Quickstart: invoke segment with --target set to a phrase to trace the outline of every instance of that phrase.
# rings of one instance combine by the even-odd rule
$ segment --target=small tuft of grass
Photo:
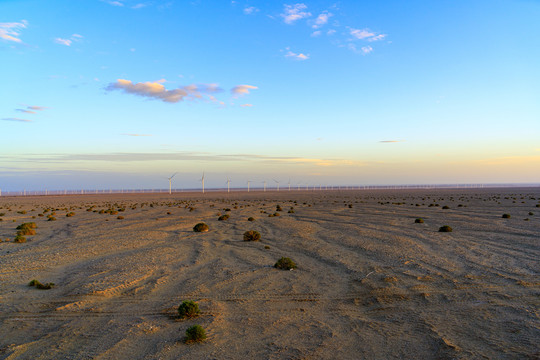
[[[441,208],[443,209],[450,209],[450,207],[446,205]]]
[[[287,270],[291,270],[297,268],[297,267],[294,261],[287,257],[282,257],[275,263],[274,267],[278,269]]]
[[[261,239],[261,235],[258,231],[250,230],[251,231],[246,231],[243,235],[244,242],[245,241],[258,241]]]
[[[205,331],[203,327],[199,325],[193,325],[186,330],[186,343],[200,342],[206,339],[206,335]]]
[[[66,215],[66,217],[71,217],[75,215],[75,213],[73,212],[68,212]]]
[[[227,214],[223,214],[225,215],[221,215],[218,219],[220,221],[224,221],[229,219],[229,215]]]
[[[17,234],[16,237],[15,237],[13,242],[16,243],[24,243],[26,242],[26,238],[24,236]]]
[[[417,218],[416,220],[415,218],[415,223],[424,223],[424,220],[421,218]]]
[[[256,220],[254,219],[256,218],[251,217],[250,216],[247,220],[251,222]]]
[[[195,225],[193,229],[194,232],[208,232],[209,230],[209,228],[207,224],[203,223],[199,223]]]
[[[265,244],[264,249],[268,250],[269,248],[270,250],[270,246],[266,245]]]
[[[452,232],[453,230],[450,226],[446,225],[439,227],[439,232]]]
[[[192,318],[197,316],[200,314],[200,310],[198,304],[195,302],[190,300],[186,300],[182,302],[182,303],[178,308],[178,313],[180,318]]]
[[[118,216],[117,219],[122,220],[124,219],[124,216]]]
[[[502,218],[508,218],[506,219],[511,218],[511,215],[506,213],[502,215]]]

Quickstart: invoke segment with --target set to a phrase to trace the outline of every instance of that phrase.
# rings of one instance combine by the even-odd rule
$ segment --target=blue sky
[[[202,171],[207,173],[207,186],[222,187],[229,176],[232,186],[245,186],[246,180],[320,184],[380,184],[539,182],[540,170],[540,2],[532,0],[498,1],[312,1],[298,2],[232,1],[183,1],[103,0],[66,1],[4,0],[0,2],[0,94],[0,190],[127,187],[146,188],[169,186],[166,177],[177,171],[175,187],[197,187]]]

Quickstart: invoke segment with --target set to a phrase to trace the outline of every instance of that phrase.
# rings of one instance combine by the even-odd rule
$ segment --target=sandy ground
[[[540,189],[525,189],[271,192],[187,194],[105,195],[0,198],[0,308],[0,359],[428,359],[540,359],[540,207]],[[177,306],[185,299],[198,301],[202,316],[189,321],[176,318]],[[201,344],[184,344],[185,330],[193,324],[203,325],[209,338]],[[17,225],[33,220],[37,225],[37,235],[27,237],[27,243],[13,243]],[[282,255],[295,260],[299,269],[285,272],[272,267]],[[26,285],[33,279],[57,284],[52,290],[40,290]],[[246,230],[257,230],[263,235],[260,242],[244,242],[242,235]],[[202,220],[210,226],[209,233],[193,233],[192,227]],[[450,233],[437,232],[441,225],[449,225],[455,230]],[[279,216],[269,217],[279,204],[283,209]],[[227,221],[218,221],[219,214],[231,214]],[[114,215],[98,211],[125,209]],[[53,210],[57,221],[46,221]],[[419,224],[413,221],[420,216],[426,222]],[[503,213],[511,214],[510,220],[502,218]]]

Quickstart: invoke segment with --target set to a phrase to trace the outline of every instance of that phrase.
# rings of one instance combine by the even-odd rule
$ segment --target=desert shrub
[[[276,207],[276,211],[282,211],[282,209],[280,205],[277,205]]]
[[[502,218],[511,218],[511,215],[510,214],[506,214],[506,213],[502,215]]]
[[[217,219],[220,221],[224,221],[229,219],[229,215],[225,214],[223,215],[222,215]]]
[[[25,229],[18,230],[16,234],[17,234],[17,236],[31,235],[35,235],[36,233],[37,232],[33,229],[29,228],[23,228]]]
[[[268,250],[269,248],[270,250],[270,246],[266,245],[263,247]]]
[[[286,270],[290,270],[295,268],[297,267],[293,260],[290,260],[292,259],[286,257],[282,257],[275,263],[274,267],[278,269]]]
[[[250,217],[246,220],[253,222],[251,221],[255,221],[255,218],[251,217]]]
[[[124,216],[118,216],[117,219],[122,220],[124,219]]]
[[[43,290],[50,289],[56,284],[52,283],[53,282],[43,284],[39,281],[35,279],[33,280],[31,280],[28,284],[28,286],[34,286],[38,289],[39,289]]]
[[[245,241],[258,241],[261,239],[261,235],[258,231],[250,230],[251,231],[246,231],[243,235],[244,242]]]
[[[24,210],[20,211],[17,211],[17,213],[21,214],[25,214],[28,213]]]
[[[288,212],[289,214],[294,213],[296,212],[292,209],[291,208]]]
[[[450,209],[450,207],[446,205],[441,208],[443,209]]]
[[[57,219],[53,216],[48,216],[48,221],[54,221]]]
[[[528,215],[532,216],[535,214],[533,212],[529,212]]]
[[[446,225],[439,227],[439,232],[452,232],[453,230],[450,226]]]
[[[186,330],[186,343],[197,342],[199,342],[205,339],[206,339],[206,335],[205,331],[203,327],[199,325],[193,325]]]
[[[416,220],[415,218],[415,223],[424,223],[424,220],[421,218],[417,218]]]
[[[278,217],[281,215],[277,212],[276,212],[272,214],[269,214],[269,217]]]
[[[66,217],[71,217],[75,215],[75,213],[73,212],[68,212],[66,215]]]
[[[33,222],[29,222],[27,223],[23,223],[17,226],[16,230],[29,229],[33,229],[37,228],[37,225]]]
[[[182,302],[182,303],[178,308],[178,312],[180,317],[183,318],[190,318],[198,316],[200,313],[199,307],[197,303],[193,301],[189,300],[187,300]]]
[[[167,212],[167,215],[171,215],[171,212]]]
[[[26,242],[26,238],[23,236],[19,234],[18,233],[14,239],[14,243],[24,243]]]
[[[208,232],[209,230],[209,228],[207,224],[203,223],[199,223],[195,225],[193,229],[194,232]]]

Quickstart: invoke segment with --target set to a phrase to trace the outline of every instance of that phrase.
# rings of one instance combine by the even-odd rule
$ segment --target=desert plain
[[[502,188],[498,189],[449,189],[322,191],[272,191],[192,193],[0,197],[0,359],[540,359],[540,188]],[[179,319],[177,309],[182,300],[196,300],[202,312],[194,319]],[[185,330],[196,323],[204,327],[208,338],[201,343],[185,344]],[[36,232],[21,243],[14,242],[18,224],[36,222]],[[299,266],[290,272],[272,267],[280,257],[289,257]],[[32,279],[56,284],[48,291],[27,285]],[[260,231],[261,241],[243,241],[243,233],[248,230]],[[201,221],[209,225],[208,233],[195,233],[192,227]],[[453,232],[438,232],[442,225],[451,225]],[[228,220],[217,220],[223,214],[229,215]]]

